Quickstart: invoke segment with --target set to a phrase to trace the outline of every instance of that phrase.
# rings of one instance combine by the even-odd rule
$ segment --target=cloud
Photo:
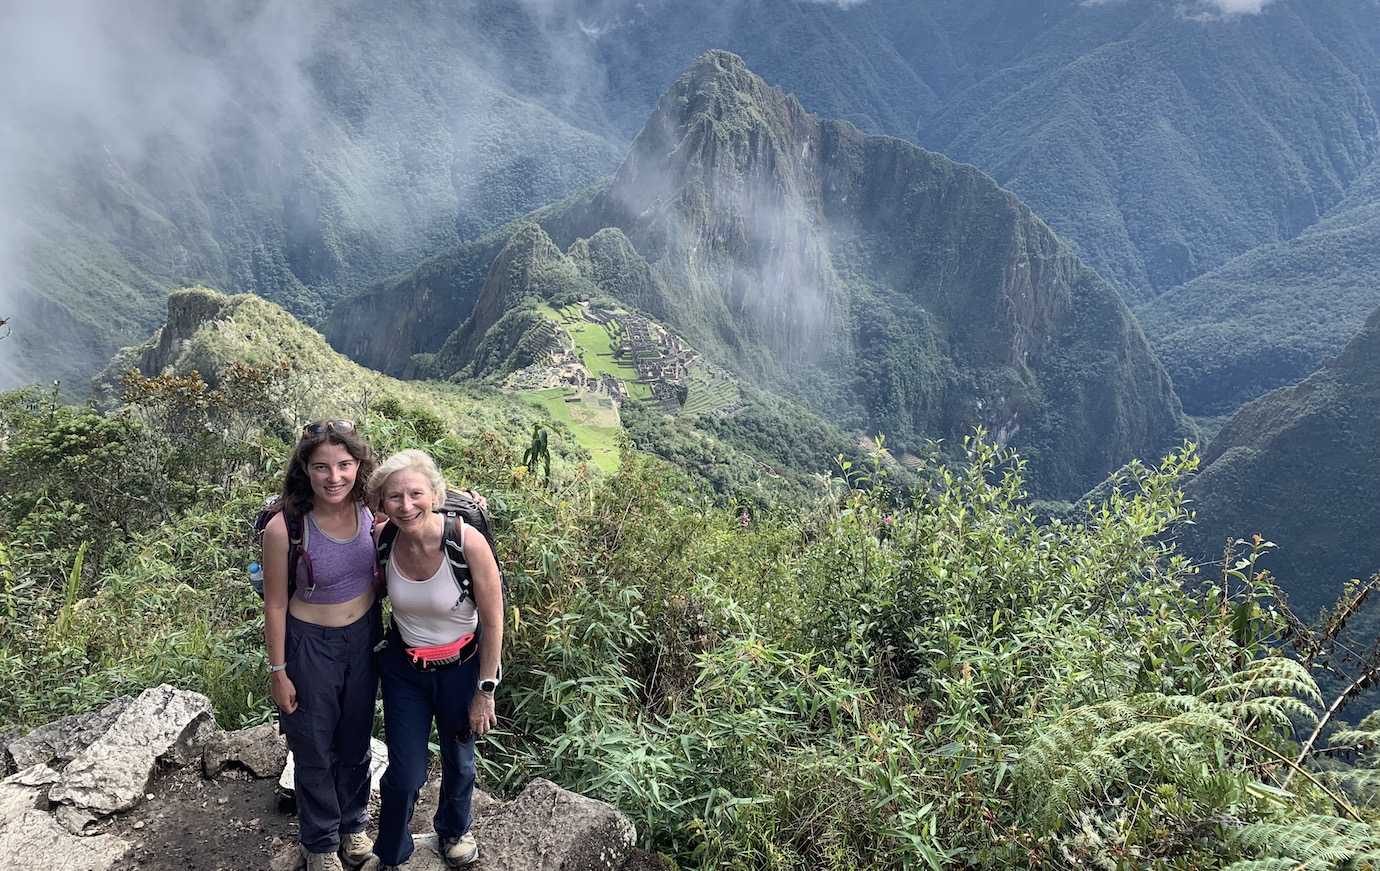
[[[617,23],[632,0],[582,0],[578,20],[563,0],[522,0],[470,14],[443,4],[376,4],[369,0],[121,0],[11,0],[0,33],[0,247],[0,318],[14,317],[15,340],[0,344],[0,390],[31,378],[50,379],[66,363],[69,378],[82,370],[24,327],[66,316],[65,333],[90,357],[100,357],[87,339],[119,335],[123,341],[140,339],[158,311],[124,291],[110,313],[90,299],[90,310],[65,315],[44,300],[79,298],[96,283],[114,296],[119,281],[142,286],[149,295],[186,280],[208,280],[228,291],[252,290],[320,314],[324,289],[349,289],[400,270],[456,239],[458,215],[476,222],[511,217],[465,206],[465,199],[509,184],[511,209],[520,211],[589,181],[577,158],[551,171],[552,152],[609,160],[597,111],[606,86],[588,28]]]
[[[1214,8],[1221,14],[1226,16],[1258,14],[1274,0],[1208,0],[1208,5]]]
[[[1179,0],[1180,11],[1187,17],[1197,20],[1217,20],[1239,16],[1258,14],[1277,0]],[[1118,5],[1141,0],[1080,0],[1080,5],[1087,7]]]

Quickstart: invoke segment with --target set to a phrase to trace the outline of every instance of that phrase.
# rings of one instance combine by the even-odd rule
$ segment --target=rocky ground
[[[297,867],[296,824],[285,766],[287,751],[271,724],[237,732],[220,731],[211,716],[209,702],[201,696],[163,685],[91,713],[67,718],[21,735],[0,736],[0,868],[54,871],[150,871],[288,869]],[[483,851],[479,869],[575,871],[642,871],[669,866],[635,849],[633,825],[614,808],[537,779],[509,802],[476,793],[474,830]],[[428,833],[439,781],[434,777],[423,791],[413,822],[419,846],[407,868],[422,871],[444,868]],[[376,783],[387,758],[376,757]]]

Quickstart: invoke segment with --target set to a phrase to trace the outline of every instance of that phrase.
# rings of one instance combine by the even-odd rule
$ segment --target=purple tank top
[[[318,527],[312,513],[308,513],[304,559],[311,561],[311,575],[307,573],[305,565],[299,565],[297,576],[296,599],[313,604],[337,604],[354,599],[371,588],[375,578],[375,550],[371,532],[372,526],[372,514],[368,508],[360,504],[357,517],[358,531],[353,539],[345,541],[332,538]],[[314,588],[309,585],[308,578],[314,578]]]

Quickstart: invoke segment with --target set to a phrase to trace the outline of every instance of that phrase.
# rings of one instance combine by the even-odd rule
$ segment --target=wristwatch
[[[277,665],[271,664],[268,665],[268,672],[271,674],[283,671],[285,671],[287,667],[286,663]]]
[[[478,688],[479,692],[486,694],[492,695],[495,691],[500,681],[494,677],[490,679],[483,679],[479,681]]]

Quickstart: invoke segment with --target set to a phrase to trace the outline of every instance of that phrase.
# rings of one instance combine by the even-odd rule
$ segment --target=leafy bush
[[[548,483],[519,463],[524,445],[489,434],[463,440],[398,401],[376,400],[360,424],[380,454],[414,444],[433,452],[451,484],[483,490],[496,508],[500,554],[510,587],[502,730],[486,739],[479,758],[490,787],[511,791],[536,774],[616,804],[635,820],[644,843],[696,868],[1193,867],[1327,867],[1373,854],[1378,836],[1366,791],[1377,784],[1375,716],[1321,747],[1294,734],[1326,723],[1311,668],[1341,660],[1320,654],[1324,637],[1299,626],[1254,566],[1264,542],[1205,585],[1164,534],[1187,517],[1177,481],[1197,460],[1182,450],[1152,469],[1133,464],[1079,523],[1029,507],[1020,459],[975,437],[966,444],[966,463],[939,471],[900,508],[881,467],[813,491],[810,502],[744,508],[711,502],[664,462],[630,452],[608,479],[556,456]],[[209,694],[227,726],[266,718],[259,604],[241,575],[251,554],[246,522],[277,470],[245,457],[287,450],[274,434],[255,430],[243,444],[198,453],[199,427],[150,428],[132,409],[103,416],[28,393],[0,399],[0,471],[23,486],[0,499],[0,681],[14,690],[0,700],[0,721],[39,722],[166,679]],[[57,534],[55,508],[92,475],[92,460],[133,446],[169,461],[163,477],[188,483],[155,512],[140,489],[119,495],[135,507],[113,531],[84,527],[80,541]],[[1344,623],[1365,604],[1360,586],[1326,620]],[[143,472],[108,475],[117,490],[137,485]],[[1285,635],[1298,640],[1299,660],[1282,659]],[[20,464],[45,450],[46,466]],[[175,396],[201,395],[190,381]]]

